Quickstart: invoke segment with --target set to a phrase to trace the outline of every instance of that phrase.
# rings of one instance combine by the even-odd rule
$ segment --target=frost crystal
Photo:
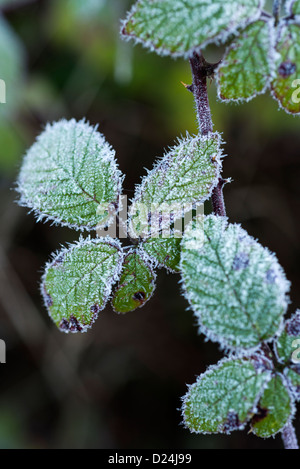
[[[114,158],[115,152],[97,130],[83,121],[77,122],[73,119],[69,121],[63,120],[52,125],[48,124],[46,128],[26,154],[20,173],[18,181],[18,190],[21,195],[20,204],[31,208],[40,219],[45,218],[54,222],[74,228],[92,230],[109,224],[118,207],[119,197],[122,181],[121,173],[118,169]]]

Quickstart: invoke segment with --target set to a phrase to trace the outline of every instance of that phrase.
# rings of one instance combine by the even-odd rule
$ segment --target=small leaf
[[[52,262],[47,264],[41,289],[48,312],[57,326],[64,332],[85,332],[96,320],[99,312],[104,309],[113,285],[117,280],[121,271],[123,257],[120,246],[112,239],[87,239],[60,251]]]
[[[6,20],[2,17],[0,11],[0,96],[0,119],[6,119],[17,110],[21,101],[22,91],[22,84],[24,76],[25,64],[25,52],[22,44],[19,38]]]
[[[288,391],[280,375],[276,375],[269,383],[262,396],[257,407],[258,413],[252,418],[252,429],[254,434],[262,438],[267,438],[273,436],[283,429],[291,416],[293,412],[293,403]]]
[[[198,320],[200,331],[207,335],[211,340],[220,342],[223,347],[249,349],[259,346],[261,342],[271,340],[281,327],[283,316],[287,309],[289,285],[284,273],[275,256],[251,237],[238,225],[229,224],[226,218],[209,216],[201,220],[198,219],[188,225],[184,235],[182,244],[181,265],[183,284],[187,298]]]
[[[300,363],[300,310],[297,310],[295,314],[288,320],[286,321],[284,329],[281,334],[275,342],[275,347],[279,361],[289,366],[292,363]],[[296,352],[298,348],[299,352]],[[299,362],[296,361],[299,360]]]
[[[127,313],[145,305],[146,302],[151,298],[155,288],[155,281],[156,277],[151,267],[144,257],[142,251],[137,249],[131,249],[124,259],[122,273],[117,287],[112,300],[112,305],[115,312],[122,313]]]
[[[142,248],[146,253],[149,257],[151,261],[155,266],[160,267],[165,267],[168,271],[176,273],[180,271],[180,250],[181,238],[170,237],[168,238],[160,238],[150,238],[143,243],[142,244]]]
[[[283,21],[280,26],[278,36],[276,48],[278,54],[276,62],[276,76],[271,85],[273,97],[278,101],[280,105],[287,113],[296,114],[300,114],[300,26],[297,22],[291,21],[287,22]]]
[[[129,233],[131,237],[146,239],[157,234],[162,230],[168,230],[174,221],[182,218],[185,209],[190,210],[193,206],[199,206],[210,197],[212,191],[217,183],[220,172],[221,164],[220,137],[218,133],[206,136],[188,137],[168,152],[143,179],[141,184],[136,189],[135,197],[129,210]]]
[[[189,390],[183,399],[183,411],[184,423],[192,432],[201,433],[230,433],[235,430],[239,430],[243,429],[254,411],[257,402],[271,375],[270,370],[257,367],[255,361],[247,358],[241,358],[237,359],[225,359],[215,366],[211,368],[197,379],[196,383],[189,387]]]
[[[292,393],[292,394],[297,401],[300,401],[300,363],[297,365],[293,365],[288,368],[285,369],[285,375],[288,381],[289,386]]]
[[[46,218],[62,225],[74,228],[91,230],[105,226],[111,222],[118,207],[122,178],[114,158],[115,153],[100,133],[83,121],[77,122],[73,118],[70,122],[63,120],[52,125],[48,124],[45,130],[30,149],[25,157],[21,170],[18,182],[18,190],[21,194],[20,204],[32,208],[39,217],[39,219]]]
[[[300,15],[300,0],[287,0],[285,5],[287,14],[288,16],[299,15]]]
[[[208,0],[159,0],[139,0],[133,7],[123,25],[122,34],[133,39],[161,55],[186,56],[191,56],[193,51],[204,48],[207,44],[223,42],[238,28],[246,26],[250,21],[258,18],[261,12],[262,2],[258,0],[246,0],[242,2],[237,0],[216,0],[212,2]]]
[[[270,82],[270,78],[273,72],[273,64],[274,58],[270,56],[270,51],[273,47],[273,37],[274,33],[273,20],[266,20],[262,19],[249,25],[231,44],[227,50],[217,72],[218,86],[218,93],[221,100],[249,100],[259,94],[264,93],[269,86]]]

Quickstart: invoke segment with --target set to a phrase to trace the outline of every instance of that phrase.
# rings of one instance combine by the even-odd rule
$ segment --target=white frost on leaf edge
[[[94,324],[98,317],[98,313],[105,309],[106,306],[111,297],[113,285],[119,280],[121,273],[124,258],[124,254],[122,246],[119,240],[107,237],[103,238],[91,238],[89,235],[86,239],[80,236],[79,240],[73,243],[68,243],[67,247],[63,246],[61,250],[56,252],[51,255],[51,260],[47,262],[44,268],[44,272],[41,279],[40,287],[40,291],[44,301],[44,305],[47,310],[49,317],[53,321],[51,314],[47,305],[47,295],[44,287],[48,270],[50,268],[54,265],[58,258],[59,258],[79,247],[90,244],[105,244],[116,249],[119,253],[119,261],[114,272],[110,280],[106,282],[103,294],[103,305],[96,314],[95,313],[90,324],[85,326],[81,324],[78,324],[82,327],[81,333],[87,332]],[[67,334],[72,333],[76,333],[78,331],[62,330],[60,331]]]

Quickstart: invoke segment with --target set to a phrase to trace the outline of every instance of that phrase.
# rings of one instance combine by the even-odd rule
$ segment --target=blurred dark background
[[[76,232],[39,223],[16,204],[15,182],[23,154],[48,121],[74,117],[78,119],[85,117],[99,128],[116,150],[120,168],[126,174],[125,193],[131,198],[135,186],[153,162],[181,134],[197,132],[192,95],[185,90],[180,81],[191,83],[189,64],[185,61],[158,57],[119,39],[119,21],[133,2],[125,0],[83,0],[1,1],[4,20],[0,17],[0,77],[7,81],[7,104],[0,104],[0,237],[0,337],[7,343],[7,363],[0,366],[0,448],[151,448],[168,449],[213,448],[282,448],[281,438],[261,440],[244,431],[227,436],[199,436],[190,434],[181,424],[180,405],[188,383],[223,355],[216,346],[197,334],[194,317],[180,294],[179,276],[159,272],[156,295],[145,307],[125,316],[116,315],[109,305],[101,314],[93,328],[87,334],[67,336],[57,331],[44,309],[39,292],[39,283],[44,264],[60,245],[79,238]],[[222,132],[225,143],[224,176],[234,180],[224,189],[229,220],[242,223],[245,229],[276,253],[292,285],[290,314],[300,305],[299,278],[299,157],[300,145],[299,120],[278,110],[277,104],[268,94],[242,106],[226,105],[217,101],[215,86],[210,84],[210,97],[215,129]],[[216,62],[221,56],[222,50],[209,49],[206,58]]]

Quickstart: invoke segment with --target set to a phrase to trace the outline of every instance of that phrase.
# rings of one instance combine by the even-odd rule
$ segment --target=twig
[[[192,69],[193,82],[191,86],[187,86],[187,89],[193,93],[194,95],[200,131],[202,135],[207,135],[213,131],[213,126],[207,90],[207,78],[213,76],[215,70],[218,64],[211,64],[206,61],[202,54],[200,55],[195,53],[190,60],[191,69]],[[220,216],[226,216],[226,212],[223,194],[223,188],[227,181],[220,177],[217,185],[214,189],[212,195],[212,202],[214,214]]]
[[[294,450],[300,449],[299,448],[299,447],[295,431],[293,424],[290,421],[282,431],[282,434],[281,432],[283,442],[285,449]]]
[[[279,22],[280,14],[281,12],[282,0],[274,0],[273,7],[273,15],[275,19],[275,25],[277,26]]]

